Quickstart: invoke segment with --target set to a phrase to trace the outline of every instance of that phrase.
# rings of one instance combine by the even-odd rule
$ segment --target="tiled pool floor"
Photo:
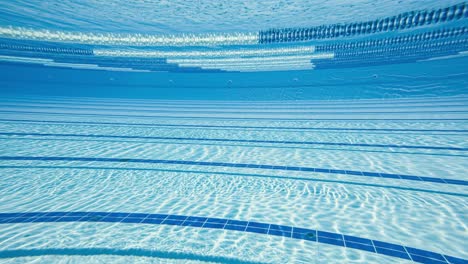
[[[289,262],[306,263],[393,263],[397,262],[446,263],[466,263],[466,223],[468,127],[467,118],[468,99],[464,97],[447,97],[391,100],[389,109],[379,101],[365,100],[291,103],[261,102],[253,103],[210,101],[168,101],[54,98],[6,98],[0,106],[0,173],[3,179],[0,185],[0,257],[9,262],[35,260],[46,261],[62,255],[72,262],[116,258],[120,261],[131,259],[135,262],[153,260],[237,263]],[[351,105],[351,111],[342,111],[343,105]],[[412,116],[424,116],[419,121]],[[280,110],[281,118],[274,119]]]

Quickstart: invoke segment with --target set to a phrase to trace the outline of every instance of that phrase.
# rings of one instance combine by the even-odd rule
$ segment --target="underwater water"
[[[154,1],[95,1],[30,1],[0,1],[0,263],[420,263],[468,263],[468,3],[457,1],[372,1],[364,0],[342,1]]]

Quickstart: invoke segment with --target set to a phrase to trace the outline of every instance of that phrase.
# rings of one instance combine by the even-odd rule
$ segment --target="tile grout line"
[[[412,259],[411,253],[410,255],[405,246],[402,246],[404,249],[407,255],[409,256],[410,260],[414,262],[413,257]]]

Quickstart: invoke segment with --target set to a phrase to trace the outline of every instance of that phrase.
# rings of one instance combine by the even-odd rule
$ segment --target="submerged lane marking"
[[[438,253],[396,244],[375,240],[336,233],[298,227],[232,219],[215,218],[199,216],[171,215],[165,214],[127,213],[119,212],[22,212],[18,213],[0,213],[0,224],[25,223],[58,222],[95,222],[167,225],[216,229],[262,234],[283,237],[320,243],[356,249],[379,254],[426,263],[439,261],[439,263],[444,263],[460,261],[460,263],[466,263],[466,260],[444,255]],[[15,257],[8,254],[6,257]]]
[[[29,122],[40,123],[63,124],[72,124],[95,125],[112,125],[135,126],[171,127],[190,127],[203,128],[242,129],[262,129],[269,130],[267,129],[282,130],[306,130],[329,131],[371,131],[394,132],[430,132],[453,133],[468,133],[468,130],[460,129],[461,130],[453,129],[449,130],[437,129],[400,129],[384,128],[380,129],[374,128],[344,128],[322,127],[284,127],[252,126],[232,126],[214,125],[192,124],[169,124],[147,123],[133,123],[111,122],[101,122],[79,121],[69,121],[47,120],[16,119],[10,119],[0,118],[0,121],[11,122]],[[458,121],[463,121],[466,119],[455,119]],[[343,122],[343,119],[338,120]],[[446,120],[452,120],[451,118]]]
[[[277,114],[304,115],[360,115],[365,114],[378,115],[385,114],[389,115],[394,114],[430,114],[439,113],[460,114],[464,114],[468,113],[468,110],[433,110],[431,111],[379,111],[354,111],[336,112],[332,111],[326,112],[307,112],[299,113],[291,112],[285,113],[269,112],[265,114]],[[123,117],[146,118],[147,117],[175,117],[173,118],[182,117],[186,116],[172,116],[150,115],[139,115],[117,114],[103,113],[99,114],[93,113],[65,112],[61,113],[57,112],[37,111],[11,110],[0,110],[1,113],[14,113],[37,114],[66,115],[98,116]],[[242,117],[242,119],[269,119],[269,117],[263,117]],[[216,112],[210,111],[205,114],[219,114]],[[211,116],[200,116],[200,118],[210,118]],[[215,118],[232,118],[230,117],[223,117],[213,116]],[[229,114],[229,112],[219,112],[225,114]],[[197,113],[197,111],[188,111],[193,113]],[[170,111],[157,111],[160,112],[172,112]],[[259,115],[266,113],[259,112]],[[257,114],[256,111],[252,113]],[[199,118],[197,117],[190,117],[193,118]]]
[[[147,159],[123,158],[106,158],[72,157],[56,157],[50,156],[46,157],[34,156],[0,156],[0,160],[27,161],[69,161],[102,162],[146,163],[159,164],[173,164],[188,165],[207,166],[239,168],[264,169],[271,170],[294,171],[314,172],[318,173],[339,174],[350,176],[363,177],[375,177],[396,179],[428,182],[442,184],[468,185],[468,181],[452,179],[429,177],[388,173],[370,172],[347,170],[329,169],[309,167],[285,166],[277,165],[242,164],[238,163],[208,162],[198,161],[169,160]]]
[[[123,256],[127,257],[131,256],[136,257],[148,257],[164,259],[185,260],[189,260],[202,261],[211,263],[244,264],[257,264],[262,262],[245,261],[240,259],[220,256],[201,255],[199,254],[180,252],[162,251],[150,249],[134,248],[119,249],[117,248],[45,248],[43,249],[20,249],[4,250],[0,251],[0,258],[36,257],[41,256],[85,256],[108,255]]]
[[[309,145],[345,146],[360,147],[370,147],[393,148],[423,149],[442,150],[447,150],[468,151],[468,148],[454,147],[428,146],[401,145],[393,144],[377,144],[355,143],[323,142],[294,141],[260,140],[234,139],[206,138],[197,138],[175,137],[140,136],[112,135],[88,134],[78,134],[44,133],[31,133],[9,132],[0,132],[0,135],[13,136],[28,136],[51,137],[78,137],[101,138],[133,139],[145,139],[168,140],[176,140],[199,141],[231,142],[256,143],[286,144]]]
[[[120,140],[102,139],[82,139],[60,138],[38,138],[20,137],[8,138],[0,136],[0,140],[7,141],[17,140],[34,141],[49,141],[72,142],[87,142],[85,143],[94,142],[116,143],[145,144],[159,144],[178,145],[211,146],[243,147],[253,148],[286,149],[293,149],[334,151],[368,153],[385,153],[409,155],[439,156],[450,157],[468,157],[468,155],[459,154],[437,153],[414,152],[406,151],[397,151],[393,150],[389,151],[381,150],[359,149],[354,149],[335,147],[337,148],[329,147],[303,146],[292,145],[294,146],[261,145],[257,145],[250,143],[245,144],[239,143],[218,143],[196,142],[187,142],[183,141],[179,142],[175,141],[148,141],[126,140],[118,139]]]
[[[4,166],[0,165],[0,169],[66,169],[89,170],[100,170],[133,171],[162,172],[171,172],[189,174],[201,174],[222,175],[244,177],[252,177],[268,179],[279,179],[303,181],[320,182],[344,184],[351,185],[393,189],[406,191],[423,192],[428,193],[464,197],[468,197],[468,194],[447,192],[425,189],[421,189],[417,188],[396,186],[367,183],[355,182],[339,180],[329,180],[317,178],[296,177],[269,175],[261,174],[224,172],[214,171],[179,170],[169,169],[143,168],[125,167],[104,167],[82,166],[18,166],[14,165]]]

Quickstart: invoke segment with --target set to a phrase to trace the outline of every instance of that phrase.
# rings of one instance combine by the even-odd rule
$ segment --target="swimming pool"
[[[230,1],[186,3],[182,1],[68,1],[13,1],[0,4],[0,263],[347,263],[467,263],[468,134],[467,3],[455,1],[406,1],[397,5],[391,1],[360,1],[330,4],[325,1],[257,2]]]

